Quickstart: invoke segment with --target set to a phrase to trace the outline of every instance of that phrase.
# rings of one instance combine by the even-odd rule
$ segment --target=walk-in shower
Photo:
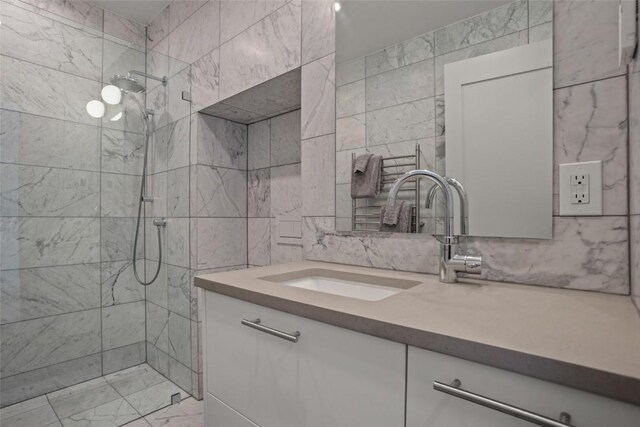
[[[133,270],[135,278],[141,285],[147,286],[153,283],[159,275],[161,268],[162,256],[161,233],[161,228],[166,226],[167,222],[165,218],[154,218],[153,223],[157,230],[158,258],[156,271],[151,279],[147,281],[140,277],[137,267],[137,250],[138,246],[143,206],[144,203],[153,203],[153,198],[148,196],[147,192],[148,166],[148,155],[150,139],[153,132],[154,119],[153,121],[154,110],[149,109],[145,109],[142,113],[144,121],[144,149],[143,166],[140,195],[138,202],[138,209],[136,226],[133,249]],[[111,80],[112,84],[120,89],[125,93],[143,93],[146,87],[131,76],[136,75],[160,81],[165,87],[167,83],[166,75],[161,78],[138,71],[132,70],[126,75],[114,75]]]

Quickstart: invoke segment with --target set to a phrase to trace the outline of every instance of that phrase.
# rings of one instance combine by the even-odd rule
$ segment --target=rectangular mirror
[[[553,131],[552,50],[553,2],[549,0],[487,1],[482,0],[454,1],[372,1],[346,0],[336,13],[336,227],[338,231],[419,233],[427,235],[441,234],[444,207],[441,191],[431,191],[432,181],[425,179],[404,183],[398,199],[408,202],[406,214],[396,227],[381,226],[381,210],[386,204],[388,191],[398,176],[411,169],[428,169],[458,181],[467,192],[468,210],[463,216],[460,211],[460,199],[454,190],[456,234],[497,237],[552,238],[552,145]],[[372,154],[364,174],[354,175],[353,161],[363,154]],[[380,169],[380,191],[366,172],[377,175]]]

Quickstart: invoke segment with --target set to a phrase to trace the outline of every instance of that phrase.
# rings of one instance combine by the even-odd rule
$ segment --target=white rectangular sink
[[[367,301],[380,301],[418,284],[419,282],[358,274],[346,273],[337,271],[321,269],[310,269],[281,275],[262,277],[261,279],[283,284],[282,285],[299,288],[357,299]]]

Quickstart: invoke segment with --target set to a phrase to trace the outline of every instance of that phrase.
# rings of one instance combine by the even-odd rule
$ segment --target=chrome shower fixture
[[[132,75],[137,75],[159,81],[165,86],[167,85],[167,76],[159,77],[155,76],[142,72],[134,70],[130,70],[126,76],[117,74],[112,77],[111,82],[114,85],[126,92],[133,93],[141,93],[145,91],[145,87],[134,78],[133,79]]]

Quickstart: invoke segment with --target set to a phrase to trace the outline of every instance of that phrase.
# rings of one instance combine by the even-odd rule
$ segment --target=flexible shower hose
[[[147,165],[148,149],[150,134],[150,118],[148,114],[143,111],[145,130],[145,143],[143,165],[143,172],[142,177],[137,219],[133,250],[133,271],[136,279],[142,286],[147,286],[153,283],[159,275],[161,267],[162,257],[162,252],[160,224],[154,224],[157,229],[158,253],[158,262],[155,274],[150,281],[146,282],[140,278],[137,269],[137,249],[139,234],[142,212],[142,207],[145,200],[144,196],[145,192],[147,173]]]

